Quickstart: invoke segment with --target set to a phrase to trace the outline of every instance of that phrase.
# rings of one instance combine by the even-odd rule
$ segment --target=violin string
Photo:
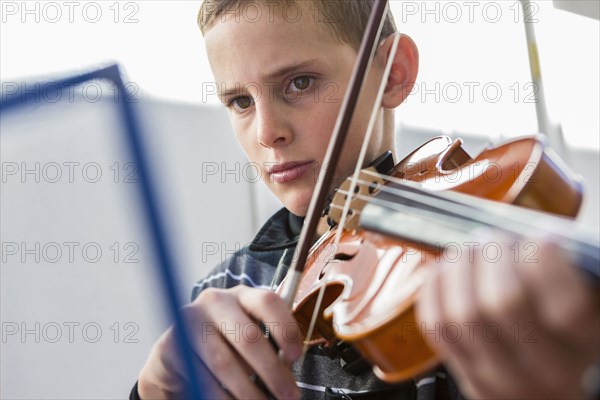
[[[415,206],[390,201],[359,194],[355,196],[375,204],[410,216],[414,219],[418,218],[429,221],[434,222],[439,225],[442,225],[455,230],[460,230],[460,224],[461,220],[451,214],[441,214],[437,212],[423,209]]]
[[[541,216],[539,212],[491,200],[480,198],[475,198],[469,195],[453,191],[428,191],[419,183],[391,176],[384,176],[376,172],[366,170],[365,173],[385,179],[400,186],[402,188],[382,187],[382,192],[386,192],[411,201],[451,213],[457,216],[474,220],[493,226],[498,226],[509,232],[512,231],[517,234],[523,234],[521,229],[525,228],[529,229],[531,235],[539,235],[541,220]],[[560,231],[550,227],[557,224],[561,226],[572,225],[571,221],[559,216],[543,214],[543,219],[552,220],[552,224],[546,223],[551,229],[561,233]],[[511,228],[510,223],[517,225]]]
[[[471,216],[466,216],[460,213],[462,212],[466,212],[467,205],[464,210],[450,210],[448,206],[452,207],[455,206],[452,202],[444,199],[439,199],[442,201],[431,201],[431,198],[418,194],[403,191],[402,189],[394,188],[389,188],[385,186],[379,189],[381,192],[390,194],[401,200],[406,200],[417,204],[417,206],[411,206],[407,204],[403,205],[407,207],[419,209],[423,209],[426,207],[418,207],[419,205],[426,206],[435,210],[442,214],[459,216],[468,219],[477,220],[477,218],[471,218]],[[355,193],[344,190],[337,190],[340,194],[352,196],[367,203],[372,202],[388,208],[393,208],[394,205],[399,203],[393,201]],[[352,213],[361,214],[360,210],[353,209]],[[339,209],[342,206],[336,205],[332,205],[333,208]],[[467,211],[471,212],[474,211],[470,209]],[[361,183],[369,183],[364,181]]]
[[[403,189],[384,186],[380,188],[381,192],[388,193],[400,198],[414,202],[417,206],[412,206],[412,210],[422,208],[418,205],[422,205],[439,210],[446,214],[451,214],[462,219],[467,219],[491,226],[499,227],[518,236],[524,236],[539,237],[545,231],[563,239],[572,240],[586,245],[597,246],[591,238],[594,234],[581,225],[574,225],[572,221],[559,216],[550,215],[485,199],[474,199],[467,195],[456,192],[435,192],[422,189],[420,184],[416,182],[407,182],[406,180],[366,170],[362,171],[400,185]],[[385,206],[396,204],[391,200],[378,199],[375,203]],[[361,200],[370,201],[373,197],[365,196]],[[360,184],[369,184],[372,182],[361,180]],[[340,193],[349,195],[351,193],[339,190]]]
[[[537,226],[539,217],[539,212],[479,197],[476,198],[467,194],[449,190],[439,191],[433,191],[424,189],[421,183],[388,175],[384,175],[370,170],[365,170],[364,173],[369,175],[376,176],[396,184],[402,188],[392,188],[384,186],[381,191],[404,197],[411,196],[406,193],[412,193],[413,201],[423,202],[424,204],[449,211],[447,204],[458,209],[454,213],[458,215],[470,215],[466,212],[472,212],[473,210],[503,219],[508,219],[516,223],[521,224],[527,222],[532,228]],[[565,223],[565,217],[549,215],[547,216],[563,224]],[[371,182],[362,182],[366,184]]]
[[[468,236],[464,239],[471,240],[473,233],[465,228],[469,223],[472,229],[478,226],[485,226],[502,229],[514,237],[549,240],[563,250],[573,265],[579,267],[588,272],[595,278],[600,277],[599,265],[600,261],[600,234],[599,230],[565,217],[487,199],[474,197],[470,195],[454,191],[432,191],[424,189],[421,183],[382,174],[369,170],[363,170],[363,172],[397,184],[399,187],[380,187],[381,192],[387,192],[399,198],[406,198],[414,204],[403,210],[414,214],[422,213],[423,205],[436,210],[427,220],[431,223],[419,231],[412,229],[404,230],[402,235],[408,235],[413,240],[428,241],[432,245],[432,239],[438,240],[435,245],[444,240],[440,234],[430,235],[431,230],[442,229],[446,235],[455,235],[460,231]],[[372,197],[364,196],[363,200],[384,206],[396,203],[380,198],[374,201]],[[401,218],[405,224],[410,215],[405,214]],[[364,185],[372,185],[370,181],[363,180],[359,182]],[[385,229],[392,234],[399,232],[389,228]],[[341,190],[342,194],[355,195]],[[445,224],[440,224],[441,219],[445,219]],[[450,229],[443,229],[443,225]]]
[[[457,221],[471,220],[480,224],[488,225],[502,228],[507,232],[520,236],[539,236],[539,231],[532,226],[519,223],[520,226],[510,226],[503,217],[496,217],[492,214],[471,205],[456,203],[452,200],[441,197],[433,197],[439,193],[424,192],[427,194],[411,192],[397,188],[382,186],[380,192],[391,194],[397,198],[412,202],[414,205],[403,204],[402,206],[393,201],[384,199],[378,199],[363,195],[353,195],[357,198],[398,211],[405,211],[418,212],[441,218],[443,216],[452,217]],[[341,190],[340,193],[351,196],[349,192]],[[425,209],[427,207],[433,209],[434,213]],[[523,229],[529,230],[524,233]],[[362,181],[363,184],[368,182]]]
[[[371,110],[369,121],[355,168],[351,183],[351,190],[354,190],[357,181],[365,159],[368,147],[376,121],[383,96],[391,70],[394,59],[397,51],[400,35],[399,33],[395,37],[387,59],[385,69],[377,93],[376,98]],[[308,351],[309,344],[313,334],[319,312],[321,308],[326,286],[327,285],[323,283],[320,288],[315,306],[312,314],[303,349],[303,355]],[[351,198],[348,198],[343,209],[340,226],[344,226],[350,207]],[[333,245],[337,248],[341,239],[342,229],[337,230]],[[390,11],[388,2],[380,24],[379,36],[388,12]],[[330,269],[329,267],[323,276],[322,282],[327,282],[328,273]],[[366,71],[369,71],[373,64],[371,59],[370,66]],[[367,91],[366,86],[362,91]],[[373,59],[374,57],[375,51],[373,51]]]
[[[600,277],[600,254],[598,250],[600,239],[600,232],[578,223],[548,214],[540,214],[540,227],[534,225],[528,220],[518,224],[507,224],[503,217],[498,217],[491,222],[485,212],[479,212],[480,218],[467,218],[461,214],[453,214],[444,209],[441,214],[437,208],[432,211],[421,208],[419,202],[412,202],[416,205],[403,204],[375,197],[375,198],[359,194],[357,197],[377,205],[399,212],[402,218],[394,220],[394,227],[399,223],[410,224],[417,224],[421,229],[412,229],[410,225],[400,233],[397,229],[382,226],[383,231],[409,240],[439,247],[448,242],[446,237],[451,237],[455,244],[457,238],[461,236],[466,241],[477,239],[482,235],[482,231],[477,233],[477,238],[473,238],[475,228],[487,225],[497,229],[502,229],[516,238],[533,238],[550,240],[562,250],[573,265],[589,273],[596,279]],[[404,191],[397,189],[391,189],[399,193],[399,197],[406,195]],[[380,231],[372,225],[366,229]],[[560,226],[554,226],[551,222],[558,222]],[[470,217],[476,214],[471,213]],[[530,210],[520,210],[526,212]]]
[[[344,210],[344,207],[339,205],[333,204],[331,204],[330,207],[332,208]],[[361,210],[359,210],[353,209],[352,212],[354,214],[359,215],[361,214]],[[372,198],[364,195],[358,195],[357,193],[356,197],[358,197],[362,199],[363,198],[358,196],[364,196],[364,198],[368,198],[368,199]],[[342,193],[349,193],[351,192],[341,191],[339,192]]]

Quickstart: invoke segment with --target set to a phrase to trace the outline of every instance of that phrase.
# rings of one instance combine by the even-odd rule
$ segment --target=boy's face
[[[277,11],[270,15],[263,9],[263,17],[253,23],[231,13],[223,23],[221,18],[204,34],[210,63],[219,88],[222,102],[227,105],[236,136],[249,160],[261,167],[263,181],[292,213],[302,216],[306,213],[357,55],[350,45],[337,41],[322,24],[314,21],[312,12],[303,6],[301,21],[288,23]],[[336,171],[336,185],[352,173],[363,139],[369,116],[365,106],[357,114]],[[384,137],[380,114],[367,155],[367,163],[389,148],[394,141]]]

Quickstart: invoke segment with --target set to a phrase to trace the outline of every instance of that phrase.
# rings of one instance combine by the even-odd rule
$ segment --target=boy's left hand
[[[477,249],[471,263],[465,255],[457,262],[440,265],[440,270],[423,286],[417,306],[417,313],[427,330],[426,338],[431,339],[434,329],[436,340],[430,342],[453,375],[465,395],[474,398],[591,398],[590,387],[583,382],[600,362],[600,310],[596,289],[582,278],[581,272],[569,265],[555,246],[545,243],[533,243],[500,244],[503,253],[497,257],[490,251],[488,256]],[[522,251],[526,245],[540,249],[528,259],[514,251],[518,245]]]

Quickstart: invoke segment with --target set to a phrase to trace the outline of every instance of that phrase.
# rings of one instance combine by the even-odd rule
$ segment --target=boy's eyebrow
[[[298,63],[284,66],[264,76],[264,79],[268,81],[268,80],[275,79],[288,74],[297,70],[303,69],[313,65],[319,63],[319,60],[315,58]]]
[[[321,63],[317,58],[313,58],[302,62],[284,66],[278,69],[263,76],[263,80],[268,82],[289,74],[295,71],[303,69]],[[219,97],[223,98],[240,93],[240,83],[236,83],[233,88],[223,90],[219,90]]]

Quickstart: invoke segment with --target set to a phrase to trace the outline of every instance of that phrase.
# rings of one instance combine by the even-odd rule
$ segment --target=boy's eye
[[[288,92],[300,92],[308,90],[314,82],[314,78],[312,78],[308,76],[300,76],[293,79],[292,80],[288,88]]]
[[[241,111],[245,110],[251,106],[252,106],[253,102],[252,98],[248,96],[241,96],[234,98],[230,103],[230,105],[234,107],[236,110]]]

